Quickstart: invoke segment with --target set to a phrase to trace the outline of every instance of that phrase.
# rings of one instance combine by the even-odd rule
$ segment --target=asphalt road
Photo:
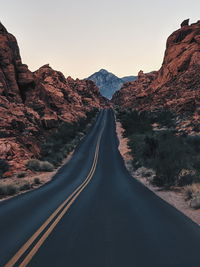
[[[118,149],[118,140],[116,135],[114,115],[111,110],[103,110],[99,115],[95,124],[90,132],[77,148],[73,157],[69,163],[64,166],[50,183],[36,190],[0,203],[0,266],[61,267],[158,267],[200,267],[200,228],[188,218],[172,207],[131,177],[125,168],[124,164]]]

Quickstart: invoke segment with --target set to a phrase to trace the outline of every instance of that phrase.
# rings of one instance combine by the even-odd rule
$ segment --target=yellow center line
[[[45,241],[51,233],[62,218],[66,213],[73,203],[77,198],[80,194],[85,188],[91,180],[93,175],[95,171],[95,169],[94,169],[89,180],[87,182],[76,195],[75,195],[64,209],[59,215],[40,239],[29,253],[24,260],[19,266],[20,267],[25,267],[30,262],[33,257],[37,252],[41,246]]]
[[[8,262],[4,267],[12,267],[20,258],[36,239],[42,232],[51,222],[63,208],[65,209],[63,210],[52,224],[43,235],[33,248],[29,253],[22,263],[18,266],[26,266],[30,261],[35,254],[46,239],[53,230],[58,223],[62,218],[67,211],[79,195],[85,188],[91,180],[96,168],[98,158],[99,148],[101,137],[103,132],[103,128],[101,132],[99,135],[96,147],[95,154],[92,166],[88,175],[82,184],[61,204],[52,214],[42,225],[31,237],[18,251]],[[64,208],[64,206],[68,203],[68,205]]]

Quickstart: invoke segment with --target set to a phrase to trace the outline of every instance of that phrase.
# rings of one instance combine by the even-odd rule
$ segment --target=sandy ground
[[[192,220],[199,225],[200,225],[200,210],[193,210],[185,200],[184,198],[183,191],[180,189],[165,191],[160,188],[152,186],[149,182],[147,178],[141,174],[145,174],[145,168],[139,170],[141,171],[135,171],[133,170],[131,162],[132,158],[130,154],[130,150],[127,145],[128,139],[123,137],[123,129],[120,122],[117,122],[117,126],[116,128],[118,137],[120,142],[119,149],[120,152],[124,159],[125,163],[126,166],[133,177],[135,179],[136,179],[142,183],[157,195],[180,211]]]

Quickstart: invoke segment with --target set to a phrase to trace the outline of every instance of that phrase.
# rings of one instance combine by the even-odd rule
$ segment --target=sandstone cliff
[[[33,73],[28,69],[27,65],[22,64],[18,45],[15,37],[7,31],[4,26],[0,23],[0,159],[6,159],[11,167],[10,172],[6,175],[12,175],[16,172],[21,171],[25,168],[25,161],[30,158],[39,155],[41,144],[45,139],[48,134],[56,129],[62,121],[71,122],[76,121],[85,116],[86,112],[90,111],[95,108],[100,108],[106,105],[106,101],[100,94],[94,83],[90,81],[80,80],[73,80],[71,77],[65,78],[61,72],[53,70],[48,64]]]
[[[186,23],[182,23],[182,27],[173,33],[167,40],[166,50],[162,66],[159,71],[145,74],[141,71],[139,72],[138,79],[134,82],[126,83],[123,88],[114,95],[113,100],[114,103],[121,106],[134,108],[140,110],[155,110],[164,108],[172,110],[178,114],[184,115],[185,119],[189,119],[188,124],[191,124],[190,130],[199,123],[200,105],[200,20],[199,22],[189,25]]]

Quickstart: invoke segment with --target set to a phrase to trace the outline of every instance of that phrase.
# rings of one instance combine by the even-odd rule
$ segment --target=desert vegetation
[[[199,188],[200,180],[200,158],[199,154],[200,148],[200,136],[191,136],[184,134],[180,134],[177,132],[175,127],[176,123],[176,119],[173,114],[169,111],[145,112],[140,112],[130,109],[122,110],[118,109],[117,112],[117,116],[125,130],[123,135],[128,138],[132,156],[133,156],[133,161],[132,163],[135,170],[141,167],[145,167],[154,171],[155,175],[151,178],[150,182],[155,185],[165,188],[179,187],[184,189],[191,196],[186,198],[186,199],[190,200],[191,206],[198,209],[200,206],[200,192]],[[188,192],[192,190],[192,194]]]
[[[0,159],[0,178],[2,178],[3,174],[9,170],[9,166],[8,162],[4,159]]]
[[[36,177],[32,179],[28,180],[28,179],[11,180],[10,178],[9,181],[1,181],[0,184],[0,198],[3,198],[7,196],[12,196],[17,194],[18,193],[29,190],[36,187],[41,184],[41,182],[40,178]]]
[[[28,161],[26,167],[27,165],[27,168],[33,171],[49,172],[53,171],[54,169],[54,167],[50,162],[46,161],[41,161],[36,159],[32,159]]]
[[[85,118],[81,118],[79,121],[72,123],[63,122],[54,133],[47,138],[46,142],[42,145],[42,149],[40,161],[45,162],[57,167],[63,160],[77,145],[80,141],[82,137],[86,134],[90,127],[92,122],[93,122],[98,111],[98,109],[93,109],[93,111],[87,113]]]

